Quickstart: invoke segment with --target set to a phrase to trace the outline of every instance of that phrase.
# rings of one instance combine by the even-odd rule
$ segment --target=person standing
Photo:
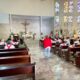
[[[41,35],[39,36],[41,36],[40,40],[44,40],[44,36],[42,32]]]
[[[50,53],[52,45],[51,39],[47,36],[49,35],[46,35],[43,41],[43,45],[45,49],[44,55],[46,55],[44,56],[48,58],[51,57],[51,53]]]
[[[36,33],[34,33],[33,36],[33,40],[37,39],[36,38]]]

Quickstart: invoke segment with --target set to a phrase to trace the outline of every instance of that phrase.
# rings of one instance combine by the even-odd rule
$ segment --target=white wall
[[[8,39],[7,38],[9,37],[10,31],[10,25],[6,24],[2,25],[4,24],[0,24],[0,38]]]
[[[42,26],[40,29],[40,17],[35,17],[31,19],[31,16],[29,20],[29,16],[27,20],[29,24],[27,25],[26,26],[27,30],[26,28],[26,32],[29,32],[27,33],[32,32],[32,34],[36,33],[36,38],[39,39],[40,37],[40,31],[44,33],[44,35],[49,34],[52,30],[53,32],[53,18],[45,19],[42,20]],[[12,27],[12,30],[11,32],[17,33],[24,32],[25,32],[25,26],[21,23],[25,23],[24,22],[25,19],[21,18],[18,18],[21,16],[17,17],[17,15],[14,19],[12,16],[12,24],[10,25],[6,24],[5,26],[4,24],[0,25],[0,36],[2,36],[4,38],[8,38],[8,37],[10,33],[10,29],[11,29],[10,27]],[[26,15],[25,18],[27,18]]]
[[[27,15],[40,16],[54,16],[54,7],[53,3],[54,5],[54,0],[0,0],[0,12],[12,14],[23,15]]]
[[[32,32],[33,34],[36,33],[36,37],[37,39],[40,38],[40,27],[39,20],[31,20],[30,23],[31,24],[27,26],[27,30],[28,32]]]
[[[42,23],[41,32],[45,35],[51,34],[50,33],[52,30],[54,33],[54,24],[53,20],[55,19],[52,18],[48,18],[50,19],[42,19]]]

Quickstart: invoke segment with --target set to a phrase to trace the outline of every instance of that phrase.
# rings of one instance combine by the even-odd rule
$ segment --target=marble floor
[[[70,63],[65,62],[63,59],[61,59],[52,53],[51,52],[52,56],[52,57],[48,59],[45,59],[44,56],[44,50],[39,46],[39,42],[36,40],[32,41],[34,40],[25,40],[26,43],[29,48],[29,52],[31,55],[31,60],[32,62],[36,62],[36,80],[80,80],[80,70]]]

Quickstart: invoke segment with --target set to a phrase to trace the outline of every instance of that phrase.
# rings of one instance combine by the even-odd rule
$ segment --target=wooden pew
[[[4,46],[6,45],[0,45],[0,49],[4,49]]]
[[[78,68],[80,68],[80,53],[78,53],[78,54],[75,58],[75,63]]]
[[[20,75],[21,74],[25,74],[29,77],[31,78],[31,76],[33,80],[35,80],[35,63],[31,64],[31,58],[29,54],[28,56],[28,50],[25,48],[19,48],[15,49],[0,49],[0,79],[4,77],[11,76]],[[17,65],[17,64],[21,64],[22,65]]]
[[[73,62],[78,66],[79,65],[80,67],[80,63],[79,59],[80,61],[79,56],[77,58],[76,54],[79,53],[80,53],[80,47],[72,47],[74,48],[69,48],[69,54],[70,58],[72,55],[74,58]]]
[[[0,57],[0,65],[4,64],[8,64],[19,63],[27,63],[25,64],[30,63],[31,63],[31,59],[30,55],[22,55],[24,56],[21,55],[19,56],[12,56],[4,57]]]
[[[55,46],[55,54],[57,54],[60,58],[60,50],[59,46],[60,48],[60,43],[56,43]]]
[[[53,53],[53,54],[57,53],[55,51],[55,47],[56,43],[52,43],[52,47],[51,50]]]
[[[24,52],[22,51],[26,52],[27,55],[28,53],[28,49],[26,48],[16,48],[14,49],[0,49],[0,54],[6,53],[10,53],[11,51],[11,53],[16,52],[21,52],[19,51]]]
[[[14,76],[22,74],[26,74],[27,76],[27,78],[32,78],[32,80],[35,80],[35,63],[31,64],[30,62],[30,64],[26,64],[17,66],[7,66],[3,65],[5,66],[0,66],[0,78],[9,77],[10,76]]]
[[[8,51],[0,52],[0,57],[2,57],[13,56],[24,55],[28,55],[28,52],[25,50],[21,50],[23,51]]]
[[[0,52],[9,51],[20,51],[24,50],[28,51],[28,49],[26,48],[16,48],[14,49],[0,49]]]
[[[73,51],[75,58],[75,62],[76,66],[80,68],[80,47],[76,47],[69,50]]]
[[[69,58],[68,47],[67,45],[62,45],[60,48],[61,52],[60,51],[61,54],[59,55],[67,61],[69,61]]]

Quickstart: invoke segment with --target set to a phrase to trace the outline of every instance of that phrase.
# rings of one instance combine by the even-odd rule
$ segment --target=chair
[[[11,65],[7,66],[6,65],[0,66],[0,79],[5,77],[14,76],[15,79],[15,75],[17,77],[17,75],[21,75],[22,73],[22,75],[26,74],[27,77],[25,78],[32,78],[32,80],[35,80],[35,63],[28,63],[30,64],[25,64],[14,66],[9,66]],[[18,77],[20,80],[21,78]]]
[[[67,45],[63,46],[65,45],[61,46],[61,57],[65,59],[67,62],[68,60],[68,46]]]

